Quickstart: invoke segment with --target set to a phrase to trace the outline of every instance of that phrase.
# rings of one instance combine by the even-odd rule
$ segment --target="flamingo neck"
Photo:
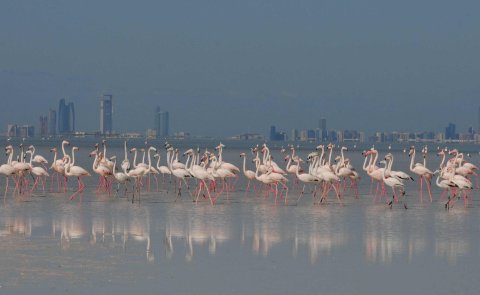
[[[362,168],[364,171],[367,171],[367,163],[368,155],[366,155],[364,161]]]
[[[72,148],[72,165],[74,165],[75,161],[75,150],[76,149]]]
[[[67,154],[66,155],[65,148],[65,142],[62,142],[62,147],[63,157],[65,158]]]
[[[246,156],[247,155],[243,156],[243,171],[245,174],[246,168]]]
[[[445,161],[446,156],[445,153],[443,153],[442,158],[442,160],[439,166],[440,169],[442,169],[442,167]]]
[[[414,160],[416,153],[415,149],[413,149],[413,152],[411,156],[410,169],[412,172],[414,168]]]
[[[136,163],[137,155],[137,151],[135,148],[134,154],[133,167],[136,168],[137,167]]]
[[[372,170],[375,166],[376,161],[377,163],[378,157],[378,151],[375,150],[375,156],[373,159],[373,155],[372,154],[373,163],[371,165]]]

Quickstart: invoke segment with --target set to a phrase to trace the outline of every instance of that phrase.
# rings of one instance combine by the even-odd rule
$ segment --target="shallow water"
[[[0,294],[100,293],[129,294],[133,292],[172,294],[377,294],[381,292],[391,294],[477,294],[480,287],[478,278],[480,258],[480,211],[478,189],[473,192],[473,199],[465,209],[461,201],[448,211],[444,209],[444,201],[439,201],[440,191],[433,186],[434,202],[430,204],[426,191],[420,204],[417,181],[407,185],[408,211],[399,203],[389,209],[382,203],[373,204],[368,177],[361,172],[360,199],[354,199],[351,191],[346,192],[343,207],[331,195],[327,205],[313,205],[311,194],[306,194],[297,205],[295,200],[299,195],[290,181],[289,205],[275,204],[271,194],[268,198],[245,192],[246,182],[241,178],[236,186],[236,192],[222,195],[214,207],[202,199],[198,204],[193,203],[185,190],[178,202],[167,178],[164,184],[161,179],[158,193],[152,180],[152,192],[143,192],[140,202],[131,203],[121,194],[116,197],[95,193],[96,177],[87,178],[87,190],[83,196],[72,201],[68,199],[71,193],[49,193],[49,183],[45,195],[39,190],[30,196],[14,196],[9,192],[0,208]],[[394,169],[408,171],[408,158],[401,152],[396,152]],[[224,159],[240,165],[239,150],[225,150]],[[86,155],[88,151],[82,148],[78,160],[79,165],[89,168],[92,162]],[[348,152],[349,156],[359,171],[363,160],[358,152]],[[431,155],[428,166],[436,167],[440,160]],[[122,158],[122,150],[115,146],[110,153]],[[278,151],[273,151],[278,163],[283,162]],[[477,165],[479,159],[476,155],[468,159]],[[39,152],[47,156],[46,148],[40,148]],[[76,184],[71,180],[71,191]],[[4,188],[3,178],[0,187]]]

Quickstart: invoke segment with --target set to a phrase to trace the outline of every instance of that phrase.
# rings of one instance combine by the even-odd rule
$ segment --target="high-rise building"
[[[10,137],[17,137],[18,133],[17,128],[18,130],[18,126],[15,124],[8,124],[7,127],[7,136]]]
[[[48,115],[48,135],[55,137],[56,135],[56,128],[57,118],[56,112],[54,109],[50,109]]]
[[[161,111],[160,107],[157,106],[156,110],[155,111],[154,130],[155,128],[157,138],[161,138],[168,137],[169,135],[169,112],[167,111]]]
[[[58,133],[61,134],[66,134],[73,133],[75,130],[75,116],[74,105],[72,102],[68,104],[67,105],[65,99],[61,99],[59,103],[58,118]]]
[[[276,127],[272,125],[270,128],[270,140],[273,141],[286,141],[287,139],[287,135],[286,133],[282,131],[278,132],[276,131]]]
[[[17,131],[18,131],[18,136],[24,138],[30,138],[35,136],[35,130],[34,126],[30,125],[22,125],[24,126],[20,126]]]
[[[449,123],[445,130],[445,139],[449,140],[456,139],[457,139],[456,132],[456,125],[452,123]]]
[[[48,117],[46,116],[40,116],[39,122],[40,132],[40,137],[44,137],[48,136]]]
[[[319,139],[321,139],[323,141],[327,140],[328,137],[327,124],[326,118],[321,118],[319,121],[319,127],[321,135]]]
[[[270,133],[269,137],[271,141],[273,141],[277,140],[276,137],[277,135],[276,128],[273,124],[271,127],[270,125]]]
[[[291,135],[291,139],[292,141],[296,141],[299,140],[299,133],[298,129],[292,129]]]
[[[102,134],[112,134],[113,128],[113,96],[109,94],[105,94],[101,97],[100,102],[100,130]]]

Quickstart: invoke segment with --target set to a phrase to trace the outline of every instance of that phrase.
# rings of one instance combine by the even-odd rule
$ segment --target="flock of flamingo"
[[[294,146],[280,150],[287,164],[284,169],[274,161],[269,148],[266,144],[251,149],[254,170],[247,169],[247,153],[239,153],[243,160],[243,170],[231,163],[224,161],[223,156],[224,145],[220,143],[212,153],[207,150],[201,153],[199,148],[185,151],[186,160],[183,164],[179,159],[179,150],[165,142],[166,158],[166,165],[160,165],[161,159],[159,151],[152,146],[139,149],[135,148],[128,149],[125,141],[124,146],[124,157],[118,170],[116,156],[108,157],[106,140],[101,145],[97,144],[89,154],[92,159],[92,171],[100,176],[96,191],[111,194],[113,182],[117,184],[115,195],[117,195],[122,185],[126,196],[131,182],[132,202],[140,197],[142,190],[151,190],[151,177],[155,178],[158,192],[158,175],[162,174],[165,184],[165,176],[175,179],[176,200],[181,196],[183,187],[187,189],[193,201],[208,200],[213,206],[222,194],[234,191],[241,172],[248,181],[245,191],[245,195],[252,186],[256,194],[266,197],[273,193],[276,203],[281,200],[288,205],[289,181],[289,173],[293,179],[293,189],[298,191],[297,204],[305,193],[305,187],[310,188],[314,204],[325,204],[329,195],[333,193],[339,204],[343,204],[343,199],[347,190],[351,190],[354,197],[359,199],[358,186],[361,177],[344,154],[346,147],[339,147],[340,154],[333,159],[334,144],[320,145],[304,159],[298,156]],[[51,177],[50,191],[54,191],[55,183],[58,192],[68,192],[68,178],[76,178],[78,186],[70,197],[70,201],[85,191],[85,185],[82,178],[92,176],[86,169],[75,163],[75,154],[80,148],[72,147],[69,154],[66,147],[71,144],[65,139],[61,145],[61,158],[56,148],[52,148],[53,160],[48,170],[48,161],[42,156],[35,153],[35,146],[26,147],[21,143],[19,154],[14,161],[14,146],[8,145],[5,149],[8,158],[7,163],[0,166],[0,175],[6,176],[5,197],[8,191],[10,177],[15,181],[14,194],[33,193],[40,182],[44,193],[46,178]],[[457,150],[439,149],[437,155],[443,157],[439,167],[433,172],[427,168],[427,147],[422,148],[423,162],[415,163],[416,149],[412,146],[409,151],[410,161],[409,170],[419,178],[420,199],[423,203],[423,187],[425,183],[431,203],[433,201],[431,187],[432,178],[436,175],[436,185],[443,190],[439,200],[446,200],[445,208],[450,209],[458,197],[463,197],[465,207],[468,204],[473,187],[471,177],[477,176],[478,167],[466,161],[462,153]],[[379,152],[374,147],[362,152],[364,159],[362,168],[371,179],[370,195],[373,195],[373,186],[376,182],[376,190],[372,201],[386,204],[390,208],[402,198],[405,210],[407,209],[405,183],[414,180],[408,173],[393,169],[394,157],[391,153],[386,154],[379,163]],[[386,186],[392,188],[392,199],[386,197]],[[190,185],[195,182],[195,189],[191,192]],[[141,161],[137,161],[139,152],[142,153]],[[129,154],[133,154],[133,163],[129,159]],[[34,180],[30,188],[30,178]],[[377,163],[384,166],[378,168]]]

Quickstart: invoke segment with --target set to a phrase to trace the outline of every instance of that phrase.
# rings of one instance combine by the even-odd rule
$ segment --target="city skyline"
[[[480,9],[480,3],[470,2],[459,5],[452,2],[427,0],[421,3],[410,1],[386,4],[371,0],[338,2],[306,1],[301,5],[288,1],[249,1],[235,4],[207,1],[186,3],[173,1],[128,3],[108,0],[96,4],[94,10],[86,3],[59,2],[52,5],[43,5],[35,0],[3,2],[0,12],[1,55],[7,57],[0,66],[0,96],[5,110],[0,117],[0,127],[12,122],[37,123],[39,110],[56,103],[61,96],[75,103],[76,127],[80,130],[98,130],[98,96],[104,93],[113,93],[115,97],[115,132],[142,131],[151,127],[151,120],[142,120],[158,104],[175,116],[170,121],[177,131],[184,130],[195,134],[222,136],[253,131],[266,133],[272,123],[285,130],[312,128],[322,115],[337,129],[348,129],[352,126],[369,133],[378,129],[415,131],[420,130],[442,131],[447,121],[455,122],[459,131],[476,125],[478,98],[480,94],[477,78],[480,70],[478,29],[480,21],[472,12]],[[108,22],[99,21],[107,16]]]

